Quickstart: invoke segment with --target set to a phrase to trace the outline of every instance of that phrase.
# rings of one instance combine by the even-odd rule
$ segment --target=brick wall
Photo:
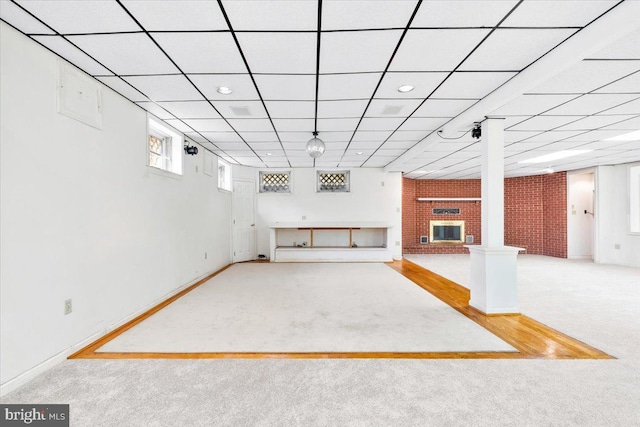
[[[529,254],[541,254],[566,258],[566,173],[513,178],[505,179],[505,245],[524,247]],[[414,180],[403,178],[403,252],[408,254],[459,253],[469,253],[461,244],[419,244],[419,237],[430,233],[429,220],[465,220],[465,235],[474,235],[474,244],[481,244],[481,203],[473,201],[456,201],[416,202],[417,197],[435,197],[452,198],[481,197],[481,180]],[[461,215],[432,215],[432,208],[461,208]]]
[[[544,249],[543,253],[546,255],[563,258],[567,258],[567,181],[566,172],[560,172],[543,176],[544,189]]]

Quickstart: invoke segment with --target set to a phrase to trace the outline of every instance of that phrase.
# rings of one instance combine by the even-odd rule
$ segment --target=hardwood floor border
[[[405,259],[386,264],[422,288],[517,349],[517,352],[288,352],[204,352],[200,353],[108,352],[97,352],[96,350],[123,333],[231,266],[230,264],[202,279],[102,337],[70,356],[69,359],[616,359],[599,350],[521,314],[487,315],[469,305],[470,290]]]

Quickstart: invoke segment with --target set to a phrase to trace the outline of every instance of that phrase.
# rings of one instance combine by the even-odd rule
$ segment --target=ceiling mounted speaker
[[[325,144],[322,140],[317,137],[318,132],[313,132],[314,137],[307,142],[306,148],[306,152],[314,159],[322,156],[325,151]]]

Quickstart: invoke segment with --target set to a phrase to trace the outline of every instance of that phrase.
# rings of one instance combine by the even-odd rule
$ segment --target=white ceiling
[[[481,149],[467,128],[457,129],[454,138],[419,144],[461,114],[506,83],[519,77],[557,48],[603,23],[607,17],[636,0],[555,0],[437,1],[397,0],[389,1],[309,0],[287,1],[209,0],[117,1],[0,0],[1,19],[185,134],[189,138],[231,162],[259,167],[314,167],[314,161],[303,150],[315,129],[328,146],[324,156],[315,161],[315,167],[386,167],[391,163],[409,177],[429,179],[479,178]],[[590,50],[571,63],[472,119],[478,122],[488,115],[505,117],[505,172],[508,177],[539,174],[548,169],[569,170],[601,165],[640,161],[640,141],[606,141],[612,137],[640,129],[640,30],[600,27],[601,33],[620,33],[619,37],[594,52]],[[548,164],[528,164],[519,162],[559,150],[592,150]],[[215,90],[220,86],[230,87],[234,93],[222,96]],[[416,89],[400,94],[398,86],[410,84]]]

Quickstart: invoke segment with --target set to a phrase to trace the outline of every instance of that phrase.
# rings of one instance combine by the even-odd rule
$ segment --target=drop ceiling
[[[487,1],[371,1],[311,0],[283,1],[213,0],[111,1],[0,0],[0,19],[185,134],[190,139],[231,162],[261,168],[318,167],[391,167],[417,179],[456,179],[480,177],[480,143],[469,135],[470,126],[458,129],[447,139],[437,138],[438,130],[511,80],[518,78],[556,49],[635,0],[615,1],[509,0]],[[477,122],[488,116],[505,117],[505,175],[516,176],[539,174],[552,167],[556,171],[640,161],[640,140],[607,140],[640,129],[640,29],[611,27],[609,32],[621,34],[606,45],[591,51],[541,81],[472,118]],[[305,154],[305,146],[315,129],[327,145],[326,153],[315,161]],[[520,163],[529,159],[562,150],[590,150],[578,155],[542,164]],[[219,94],[217,87],[230,87],[232,94]],[[397,89],[406,84],[415,88],[404,94]],[[436,143],[422,144],[428,137]]]

